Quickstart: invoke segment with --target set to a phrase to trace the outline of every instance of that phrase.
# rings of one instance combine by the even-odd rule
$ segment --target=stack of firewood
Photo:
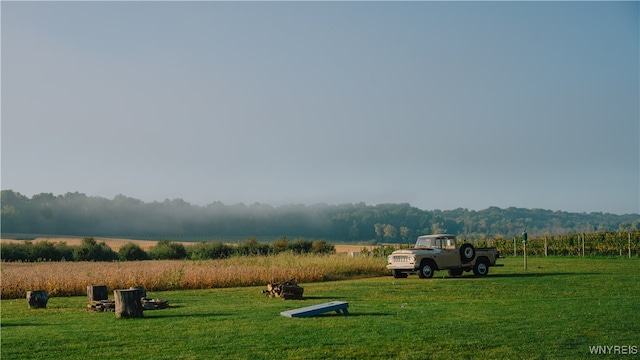
[[[91,300],[87,306],[87,311],[102,312],[106,312],[110,311],[111,312],[115,311],[115,300]]]
[[[144,310],[152,310],[165,309],[169,307],[168,302],[167,300],[155,299],[148,298],[144,297],[145,298],[141,298],[141,300],[142,306]]]
[[[267,294],[271,297],[279,297],[285,300],[290,299],[302,299],[304,289],[296,284],[295,279],[291,279],[284,282],[275,282],[267,284],[267,290],[263,290],[263,293]]]

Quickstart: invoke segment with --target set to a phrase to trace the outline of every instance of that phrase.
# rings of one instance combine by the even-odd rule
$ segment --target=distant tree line
[[[619,215],[604,213],[574,213],[539,209],[505,208],[492,207],[479,211],[464,209],[426,211],[406,204],[381,204],[373,206],[362,203],[333,205],[326,204],[273,206],[257,203],[248,206],[243,204],[227,205],[217,202],[204,206],[196,206],[179,199],[148,203],[118,194],[112,199],[92,197],[77,192],[58,195],[43,193],[29,198],[11,190],[3,190],[1,194],[2,209],[1,216],[3,237],[53,235],[117,237],[146,239],[197,240],[202,239],[211,240],[232,238],[243,239],[251,236],[276,239],[282,236],[330,240],[334,242],[379,243],[412,243],[418,235],[434,233],[451,233],[470,241],[494,238],[510,238],[519,235],[524,228],[533,236],[554,236],[572,233],[592,233],[602,231],[628,231],[640,229],[640,214]]]
[[[117,252],[113,250],[104,242],[97,242],[92,236],[83,239],[80,245],[74,246],[68,245],[64,242],[56,242],[42,241],[34,242],[26,240],[20,243],[4,243],[0,249],[0,260],[5,261],[20,261],[27,262],[50,261],[125,261],[183,259],[200,260],[227,258],[233,256],[264,256],[288,251],[297,254],[330,254],[335,253],[335,247],[323,240],[312,241],[301,239],[290,241],[283,237],[272,243],[261,243],[252,237],[247,239],[237,246],[225,244],[217,241],[196,243],[186,246],[184,244],[165,240],[158,241],[148,252],[144,250],[138,245],[132,242],[125,244]]]

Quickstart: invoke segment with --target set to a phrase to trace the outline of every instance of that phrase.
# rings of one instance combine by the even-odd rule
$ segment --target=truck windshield
[[[418,248],[440,248],[440,240],[435,238],[419,238],[416,244],[417,249]]]
[[[455,242],[453,238],[440,237],[436,238],[432,237],[419,237],[416,243],[416,248],[425,248],[442,249],[446,248],[447,249],[455,249]]]

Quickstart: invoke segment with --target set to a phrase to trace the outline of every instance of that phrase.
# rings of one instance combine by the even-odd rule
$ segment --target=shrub
[[[188,248],[189,257],[193,260],[218,259],[229,258],[234,252],[235,249],[221,242],[201,242]]]
[[[187,252],[184,245],[166,240],[161,240],[154,246],[149,249],[149,257],[154,260],[164,260],[179,259],[183,259],[187,258]]]
[[[335,246],[329,244],[324,240],[317,240],[319,241],[315,241],[312,245],[312,252],[315,254],[332,254],[336,253]]]
[[[73,260],[73,253],[74,247],[70,246],[65,242],[57,242],[59,243],[55,243],[55,248],[59,256],[60,257],[54,260],[64,261],[69,260],[69,261]]]
[[[271,247],[267,244],[263,244],[258,242],[255,237],[251,237],[241,244],[240,244],[237,250],[238,255],[248,256],[251,255],[268,255],[271,251]]]
[[[310,241],[301,239],[297,239],[289,244],[288,248],[294,253],[298,254],[311,253],[313,248],[313,243]]]
[[[119,250],[119,260],[124,261],[130,261],[145,260],[149,259],[149,255],[138,245],[132,242],[130,242],[122,246]]]
[[[397,249],[393,246],[384,245],[384,246],[374,248],[372,251],[374,257],[386,258],[388,256],[394,251]]]
[[[83,238],[81,245],[73,249],[73,259],[76,261],[112,261],[118,259],[118,254],[114,251],[104,242],[97,243],[93,237]]]
[[[59,261],[62,256],[61,256],[56,248],[54,243],[46,241],[42,241],[36,243],[31,247],[32,253],[31,257],[37,261]]]
[[[3,244],[0,248],[0,258],[4,261],[31,261],[31,249],[33,245],[30,240],[23,243],[9,243]]]
[[[279,239],[274,242],[273,245],[273,250],[275,254],[280,253],[285,251],[288,250],[288,243],[285,235]]]

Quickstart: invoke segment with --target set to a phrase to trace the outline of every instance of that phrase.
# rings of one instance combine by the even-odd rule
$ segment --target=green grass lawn
[[[1,359],[45,358],[84,359],[91,358],[130,359],[243,359],[356,359],[377,358],[422,359],[462,358],[495,359],[603,358],[590,353],[590,346],[628,346],[640,349],[640,261],[633,259],[528,258],[528,271],[523,271],[522,258],[500,259],[507,266],[492,269],[486,278],[448,278],[445,272],[437,272],[434,278],[426,280],[411,275],[407,280],[390,277],[304,284],[306,300],[284,300],[265,297],[261,292],[267,286],[239,288],[160,292],[147,295],[168,300],[172,306],[166,310],[145,311],[143,319],[116,319],[114,313],[86,313],[87,297],[50,298],[47,309],[29,309],[25,299],[1,300]],[[349,301],[351,316],[339,316],[334,313],[308,318],[288,318],[278,315],[282,311],[333,300]]]

